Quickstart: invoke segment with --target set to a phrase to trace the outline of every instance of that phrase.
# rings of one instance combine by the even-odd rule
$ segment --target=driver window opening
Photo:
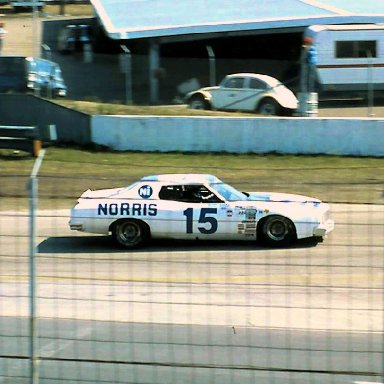
[[[179,185],[175,186],[163,186],[159,194],[160,199],[165,200],[170,200],[183,202],[198,203],[207,203],[220,202],[221,200],[212,192],[203,185]]]

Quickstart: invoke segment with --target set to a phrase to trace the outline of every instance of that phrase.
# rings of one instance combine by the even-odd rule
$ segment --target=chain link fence
[[[384,382],[383,291],[384,205],[333,203],[332,207],[336,229],[324,242],[317,245],[302,243],[282,249],[270,249],[254,243],[218,242],[154,241],[141,250],[128,251],[117,248],[110,237],[71,232],[68,227],[69,207],[75,203],[78,192],[75,188],[77,177],[63,179],[60,175],[43,175],[39,179],[39,208],[35,210],[34,189],[24,190],[31,182],[27,176],[0,176],[0,185],[19,185],[20,196],[13,199],[2,197],[0,208],[0,383],[200,383],[353,383]],[[95,189],[117,184],[118,180],[110,175],[85,181]],[[250,191],[254,187],[244,180]]]

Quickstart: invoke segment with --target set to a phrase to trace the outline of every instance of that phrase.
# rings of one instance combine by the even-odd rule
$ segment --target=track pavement
[[[70,232],[67,225],[68,211],[40,211],[38,217],[38,303],[42,383],[59,377],[67,382],[101,382],[108,377],[110,381],[144,383],[166,382],[201,383],[269,383],[274,381],[322,383],[378,382],[382,374],[383,292],[383,227],[384,207],[380,205],[333,205],[336,230],[322,243],[316,246],[304,242],[285,249],[267,249],[252,243],[224,243],[156,242],[141,250],[133,252],[117,249],[110,238]],[[3,212],[0,221],[0,275],[1,305],[0,332],[2,360],[8,375],[27,374],[27,363],[22,357],[27,355],[28,277],[28,216],[22,212]]]

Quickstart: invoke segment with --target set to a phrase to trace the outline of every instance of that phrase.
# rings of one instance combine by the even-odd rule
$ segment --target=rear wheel
[[[205,100],[203,96],[199,95],[197,95],[192,97],[189,103],[189,108],[191,109],[206,110],[210,109],[210,107],[209,103]]]
[[[290,243],[296,239],[296,232],[294,224],[287,218],[282,216],[275,215],[266,218],[261,224],[261,226],[259,229],[259,235],[261,238],[262,242],[272,246],[282,246],[286,245]]]
[[[268,98],[261,101],[257,111],[261,114],[264,115],[277,115],[279,111],[279,107],[278,103],[274,100],[270,98]]]
[[[112,231],[114,239],[116,240],[118,244],[126,248],[136,248],[141,246],[148,240],[149,234],[149,229],[145,224],[138,220],[122,220],[115,224]]]

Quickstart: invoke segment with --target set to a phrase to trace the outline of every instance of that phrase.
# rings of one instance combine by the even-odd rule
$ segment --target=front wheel
[[[279,106],[277,102],[274,100],[269,98],[267,99],[262,100],[259,106],[257,112],[263,115],[277,115],[279,111]]]
[[[290,220],[285,217],[274,215],[266,218],[263,222],[261,226],[259,231],[259,235],[262,241],[268,245],[277,247],[286,245],[290,243],[296,239],[296,232],[294,224]]]
[[[124,220],[116,223],[112,231],[114,239],[116,240],[118,244],[126,248],[136,248],[142,246],[147,240],[149,236],[149,230],[144,223],[137,220]]]

